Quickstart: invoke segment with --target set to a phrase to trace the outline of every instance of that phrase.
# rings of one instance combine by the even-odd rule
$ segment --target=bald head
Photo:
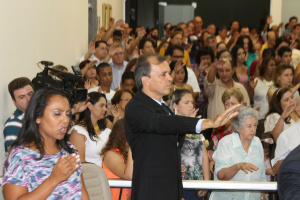
[[[201,17],[199,16],[195,16],[194,19],[194,28],[196,32],[198,32],[202,30],[202,28],[203,22]]]
[[[268,49],[269,48],[274,48],[276,39],[276,35],[274,31],[269,31],[267,34]]]

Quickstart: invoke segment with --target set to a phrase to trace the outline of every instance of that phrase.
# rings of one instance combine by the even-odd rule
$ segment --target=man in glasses
[[[111,85],[111,89],[113,90],[120,89],[120,84],[122,76],[128,62],[124,60],[125,56],[124,53],[124,49],[122,45],[117,43],[115,44],[116,46],[114,52],[112,56],[112,61],[108,63],[111,65],[113,74],[113,80]]]

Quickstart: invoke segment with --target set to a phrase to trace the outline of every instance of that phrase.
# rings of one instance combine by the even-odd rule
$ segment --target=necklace
[[[46,154],[51,154],[50,151],[49,153],[45,147],[44,148]]]
[[[99,130],[99,126],[97,124],[95,127],[94,125],[94,130],[97,131]]]

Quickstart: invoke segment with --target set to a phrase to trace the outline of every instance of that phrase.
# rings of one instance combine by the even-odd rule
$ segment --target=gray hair
[[[245,106],[241,107],[237,110],[239,114],[235,117],[231,119],[231,125],[232,129],[234,132],[238,132],[238,130],[241,130],[243,125],[247,119],[254,117],[256,118],[256,121],[258,121],[258,112],[252,108],[244,107]]]
[[[150,77],[151,69],[151,64],[155,64],[156,65],[160,64],[165,61],[165,58],[158,55],[154,53],[147,53],[140,56],[139,57],[136,64],[134,74],[135,72],[135,80],[138,91],[139,90],[143,89],[142,78],[144,76]]]

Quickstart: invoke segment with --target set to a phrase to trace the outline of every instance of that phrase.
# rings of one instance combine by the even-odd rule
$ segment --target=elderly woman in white
[[[238,115],[232,119],[231,124],[234,133],[221,139],[213,156],[213,160],[215,161],[215,170],[214,174],[215,180],[246,181],[266,181],[265,176],[264,155],[264,151],[259,138],[255,136],[258,120],[258,112],[251,108],[241,107],[238,111]],[[210,197],[210,200],[228,199],[233,200],[250,200],[265,199],[264,193],[257,192],[233,191],[213,191]]]

